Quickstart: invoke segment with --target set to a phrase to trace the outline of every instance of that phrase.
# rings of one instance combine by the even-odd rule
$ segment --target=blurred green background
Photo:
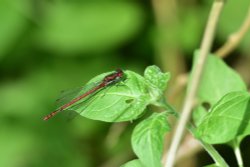
[[[109,167],[118,166],[135,157],[130,146],[130,136],[134,125],[129,123],[112,124],[89,120],[80,116],[70,121],[65,121],[63,113],[47,122],[42,121],[43,116],[54,110],[54,102],[61,90],[82,86],[90,79],[96,75],[119,68],[133,70],[142,74],[146,66],[156,64],[161,67],[163,71],[171,71],[172,79],[167,92],[168,97],[171,98],[171,87],[178,82],[178,76],[186,72],[190,69],[193,51],[198,48],[211,4],[209,0],[190,0],[182,2],[177,2],[173,0],[154,0],[150,1],[136,0],[47,0],[0,0],[0,167],[92,167],[96,166]],[[237,1],[228,1],[219,24],[214,50],[222,45],[230,34],[239,28],[247,12],[250,0],[239,0]],[[250,39],[249,32],[237,49],[226,61],[237,69],[248,85],[250,77],[249,77],[250,53],[249,49]],[[178,108],[180,97],[169,100]],[[202,162],[197,162],[194,164],[205,164],[213,161],[209,159]],[[249,154],[249,143],[247,148]]]

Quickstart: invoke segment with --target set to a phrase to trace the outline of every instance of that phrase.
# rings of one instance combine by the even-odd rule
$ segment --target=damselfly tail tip
[[[57,114],[60,110],[57,110],[53,112],[43,118],[44,121],[46,121]]]
[[[51,117],[48,115],[44,117],[43,120],[46,121]]]

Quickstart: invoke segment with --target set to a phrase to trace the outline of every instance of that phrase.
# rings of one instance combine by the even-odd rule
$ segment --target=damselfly
[[[72,100],[65,104],[64,104],[54,111],[49,114],[43,118],[43,120],[47,120],[51,118],[57,114],[58,113],[69,108],[71,106],[77,102],[87,97],[104,88],[119,82],[124,78],[124,73],[121,69],[117,69],[116,71],[106,76],[101,80],[97,86],[95,86],[89,90],[88,90],[84,93],[77,97],[72,99]]]

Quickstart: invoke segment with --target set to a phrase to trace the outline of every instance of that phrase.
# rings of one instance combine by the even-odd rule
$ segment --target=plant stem
[[[194,69],[193,79],[190,84],[190,89],[189,89],[185,98],[183,107],[182,112],[179,123],[177,126],[176,131],[172,140],[169,151],[168,156],[165,162],[165,167],[173,167],[175,161],[175,157],[183,135],[185,127],[189,119],[193,105],[194,99],[196,95],[200,81],[202,72],[203,71],[207,56],[211,48],[212,43],[214,36],[217,23],[222,9],[224,5],[224,1],[222,0],[215,0],[212,7],[208,21],[205,32],[204,37],[202,41],[199,58],[198,58],[195,70]]]
[[[217,166],[222,167],[229,167],[229,166],[224,160],[221,156],[213,146],[204,142],[200,140],[199,140],[204,148],[209,154],[216,163]]]
[[[238,164],[239,167],[243,167],[243,162],[240,149],[239,146],[234,148],[234,153],[235,153]]]
[[[208,153],[216,163],[218,166],[223,167],[229,167],[228,165],[221,156],[212,145],[206,143],[200,139],[198,139],[198,140],[203,147]],[[175,115],[178,119],[180,116],[180,114],[174,110],[171,106],[166,103],[163,104],[166,110],[168,110],[168,112],[174,113],[174,117]],[[192,135],[195,136],[195,130],[194,126],[190,123],[187,123],[187,128]],[[244,166],[239,166],[242,167]]]
[[[233,142],[233,145],[234,153],[236,157],[237,162],[239,167],[243,167],[243,162],[240,149],[239,143],[237,139],[236,138]]]

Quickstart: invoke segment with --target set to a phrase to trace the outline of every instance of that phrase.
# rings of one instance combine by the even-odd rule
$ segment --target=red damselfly
[[[74,104],[82,99],[83,99],[88,96],[95,93],[96,92],[104,88],[114,84],[120,81],[124,78],[124,73],[121,69],[117,69],[116,71],[104,77],[98,85],[96,86],[87,91],[81,95],[73,99],[67,103],[61,106],[56,110],[52,112],[43,118],[43,120],[47,120],[54,116],[58,113],[68,108]]]

